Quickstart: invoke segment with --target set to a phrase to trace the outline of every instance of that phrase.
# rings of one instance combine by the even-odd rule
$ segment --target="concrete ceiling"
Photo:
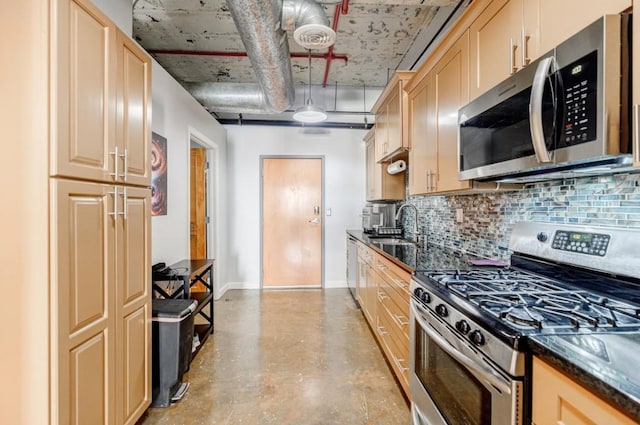
[[[330,61],[326,59],[329,49],[311,50],[311,94],[314,104],[324,106],[330,112],[328,121],[350,123],[372,122],[372,117],[367,114],[395,69],[409,69],[417,63],[434,38],[454,13],[460,13],[460,0],[352,0],[345,4],[331,0],[317,1],[322,4],[330,23],[336,24],[337,39],[332,51],[334,58]],[[225,0],[135,0],[133,11],[133,36],[179,83],[211,82],[256,83],[248,57],[228,55],[246,52],[244,48]],[[308,52],[297,44],[289,32],[288,37],[291,54],[292,73],[296,91],[296,101],[292,109],[303,105],[309,94],[309,65]],[[242,116],[244,120],[291,121],[292,110],[279,114],[259,114]],[[238,114],[211,112],[221,121],[238,120]]]

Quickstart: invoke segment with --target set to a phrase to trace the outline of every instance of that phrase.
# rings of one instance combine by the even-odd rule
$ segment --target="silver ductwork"
[[[332,45],[335,40],[335,34],[328,25],[328,20],[321,6],[313,0],[286,0],[282,2],[278,0],[227,0],[230,11],[246,50],[256,77],[258,84],[215,83],[193,83],[185,85],[193,96],[210,111],[246,113],[280,113],[290,108],[295,100],[295,95],[286,30],[294,28],[304,28],[324,27],[328,30],[327,34],[333,33]]]

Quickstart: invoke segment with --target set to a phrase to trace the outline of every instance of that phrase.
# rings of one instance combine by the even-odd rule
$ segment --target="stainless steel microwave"
[[[632,164],[629,124],[630,120],[630,39],[631,33],[629,14],[604,16],[509,78],[460,109],[458,141],[459,155],[459,178],[467,179],[518,182],[525,182],[606,173]]]

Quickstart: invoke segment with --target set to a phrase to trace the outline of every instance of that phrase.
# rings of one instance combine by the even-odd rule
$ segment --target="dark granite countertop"
[[[640,331],[563,335],[542,335],[528,337],[529,345],[533,353],[554,366],[612,405],[640,423],[640,358],[638,354],[640,350]]]
[[[529,336],[528,343],[533,353],[559,369],[615,407],[640,423],[640,356],[640,331],[564,335],[560,334]],[[347,230],[348,234],[354,237],[407,271],[437,269],[462,269],[470,267],[469,261],[479,257],[433,245],[424,247],[412,246],[384,246],[384,249],[371,243],[374,239],[360,230]]]
[[[426,246],[408,245],[384,245],[381,247],[371,242],[376,240],[361,230],[347,230],[347,234],[354,237],[407,271],[411,273],[415,270],[444,269],[462,269],[470,267],[469,261],[479,257],[435,245],[427,244]]]

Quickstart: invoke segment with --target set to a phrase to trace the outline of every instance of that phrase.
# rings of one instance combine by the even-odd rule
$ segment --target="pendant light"
[[[309,97],[305,105],[297,109],[293,115],[293,119],[300,122],[305,123],[314,123],[321,122],[327,119],[327,115],[324,109],[321,107],[314,105],[311,98],[311,51],[309,48],[308,53],[309,67]]]

